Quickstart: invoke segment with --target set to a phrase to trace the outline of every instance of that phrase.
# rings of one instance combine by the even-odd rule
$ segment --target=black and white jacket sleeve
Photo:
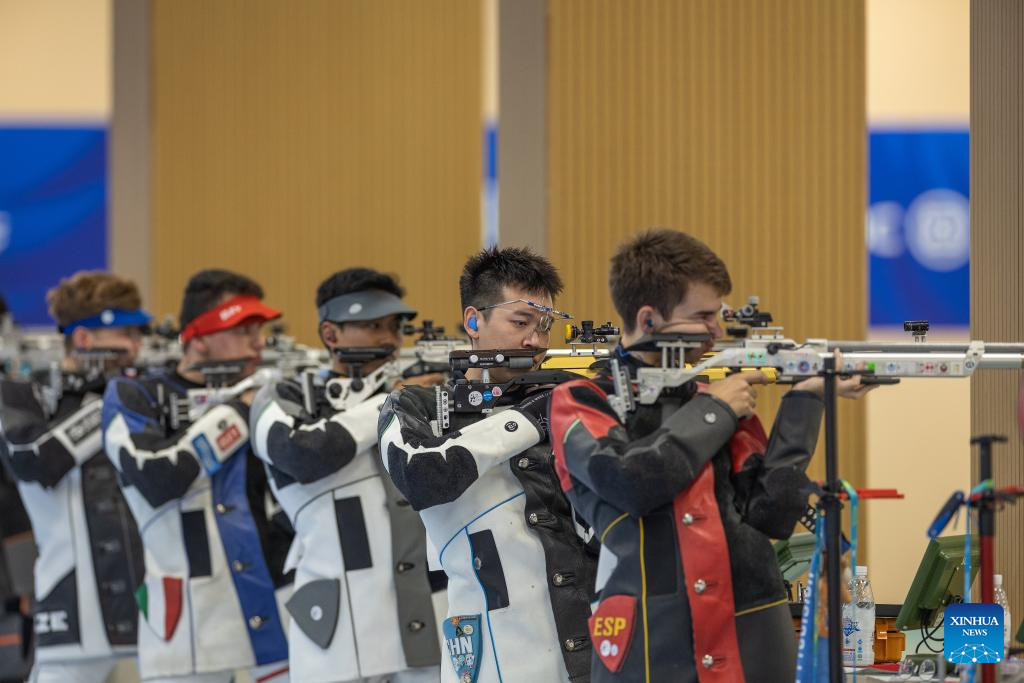
[[[70,413],[52,421],[46,415],[32,383],[2,379],[0,383],[0,430],[6,443],[7,455],[11,471],[22,482],[39,484],[45,488],[55,487],[67,473],[97,453],[100,447],[100,432],[101,402],[97,398],[85,401]]]
[[[247,445],[249,437],[248,408],[242,402],[232,402],[216,405],[187,427],[169,435],[161,425],[161,409],[147,387],[137,380],[117,378],[109,383],[104,397],[103,418],[104,448],[127,485],[134,486],[150,505],[155,508],[184,496],[195,481],[202,476],[214,474],[227,459]]]
[[[303,484],[309,484],[332,474],[349,464],[357,454],[365,451],[377,443],[376,425],[380,410],[387,394],[378,394],[349,409],[324,416],[308,414],[303,407],[301,387],[295,382],[282,382],[265,386],[254,399],[251,414],[251,429],[255,451],[258,457]]]
[[[416,510],[453,502],[486,471],[541,441],[542,433],[529,417],[513,408],[494,413],[458,430],[436,436],[437,410],[434,390],[421,387],[407,387],[391,394],[383,406],[378,427],[382,459],[394,484]]]

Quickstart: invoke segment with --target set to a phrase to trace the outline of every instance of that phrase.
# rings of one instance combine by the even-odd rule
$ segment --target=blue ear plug
[[[477,316],[474,315],[469,318],[467,324],[468,328],[474,331],[478,330]]]

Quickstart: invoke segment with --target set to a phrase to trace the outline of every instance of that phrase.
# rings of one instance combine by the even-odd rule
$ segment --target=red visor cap
[[[236,327],[245,322],[253,321],[266,322],[281,317],[281,312],[264,304],[259,298],[251,296],[236,296],[205,312],[184,327],[181,333],[181,342],[185,343],[194,338],[218,332]]]

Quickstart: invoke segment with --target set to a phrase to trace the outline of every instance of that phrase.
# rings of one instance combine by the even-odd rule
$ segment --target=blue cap
[[[59,328],[63,334],[70,335],[76,327],[83,327],[88,329],[111,328],[134,326],[146,326],[152,319],[152,315],[141,309],[131,310],[111,308],[103,310],[99,314],[73,322]]]

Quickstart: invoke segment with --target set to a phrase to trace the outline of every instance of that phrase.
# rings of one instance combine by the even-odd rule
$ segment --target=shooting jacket
[[[477,683],[505,681],[589,681],[590,645],[585,626],[593,593],[596,550],[559,487],[543,425],[511,406],[489,413],[451,413],[449,429],[435,436],[439,413],[434,390],[410,386],[391,395],[384,405],[379,424],[381,455],[393,482],[420,516],[447,577],[449,609],[444,627],[445,645],[442,680],[458,681],[459,672],[476,670]],[[505,396],[513,406],[522,398],[512,391]]]
[[[165,404],[158,397],[184,396],[198,386],[171,372],[138,379],[116,379],[109,384],[104,397],[103,428],[106,453],[120,474],[124,496],[136,519],[145,550],[145,579],[137,594],[144,626],[140,629],[139,656],[141,677],[188,675],[264,665],[288,659],[285,632],[274,591],[286,582],[282,572],[283,554],[266,513],[267,484],[262,466],[251,453],[247,406],[236,401],[213,406],[195,421],[171,433],[165,422]]]
[[[286,381],[264,387],[254,401],[251,416],[254,451],[265,464],[273,491],[297,532],[288,563],[296,566],[295,593],[287,605],[292,617],[289,634],[291,677],[306,682],[346,681],[440,664],[438,637],[427,564],[426,537],[420,517],[397,492],[383,468],[377,449],[377,423],[386,392],[360,398],[345,410],[334,409],[324,396],[324,386],[313,387],[311,413],[306,411],[300,382]]]
[[[0,428],[5,446],[0,449],[3,465],[13,477],[29,517],[39,553],[34,572],[35,593],[34,618],[37,662],[61,662],[130,654],[135,652],[137,621],[133,592],[142,575],[142,553],[138,533],[117,484],[117,473],[102,453],[100,425],[104,380],[84,383],[74,376],[66,376],[65,388],[52,415],[43,405],[39,383],[0,378]]]
[[[729,406],[690,383],[650,405],[639,405],[623,424],[606,399],[613,386],[606,367],[595,381],[573,381],[554,389],[551,406],[551,430],[559,481],[574,505],[592,525],[602,544],[598,573],[600,599],[589,624],[594,646],[592,681],[731,682],[766,679],[749,662],[794,655],[793,632],[777,628],[778,647],[744,632],[744,622],[756,620],[759,612],[785,607],[787,596],[769,538],[788,538],[805,509],[809,487],[804,471],[814,450],[824,403],[813,393],[790,391],[783,400],[770,439],[756,417],[738,421]],[[640,362],[618,350],[617,355],[634,374]],[[757,639],[757,653],[742,652]]]

